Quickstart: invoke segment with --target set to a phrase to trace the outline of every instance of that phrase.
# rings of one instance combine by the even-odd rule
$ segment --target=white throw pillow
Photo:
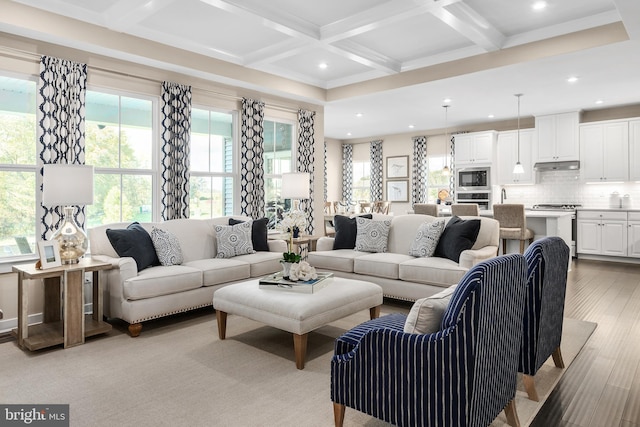
[[[249,221],[231,226],[215,225],[217,248],[217,258],[231,258],[240,255],[255,253],[253,247],[251,238],[252,228],[252,221]]]
[[[414,239],[409,250],[409,255],[417,257],[431,257],[434,253],[440,238],[445,228],[445,219],[435,221],[422,223],[417,231]]]
[[[458,285],[454,285],[430,297],[420,299],[415,301],[405,322],[404,329],[404,333],[427,334],[434,333],[439,331],[443,315],[446,310],[452,295]]]
[[[183,256],[179,242],[176,236],[168,231],[154,227],[153,227],[150,235],[160,263],[164,266],[179,265],[183,263]]]
[[[381,252],[386,252],[389,231],[391,223],[391,220],[376,221],[366,218],[356,217],[357,229],[355,251],[372,252],[378,253]]]

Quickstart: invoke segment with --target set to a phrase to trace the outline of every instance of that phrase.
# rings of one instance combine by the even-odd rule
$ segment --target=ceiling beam
[[[503,47],[506,38],[482,16],[465,3],[456,3],[444,8],[437,8],[432,10],[431,13],[454,30],[488,52],[497,50]]]
[[[156,0],[152,2],[148,0],[118,0],[101,14],[106,27],[118,31],[127,31],[158,11],[176,2],[178,0]]]
[[[640,2],[637,0],[613,0],[614,3],[622,19],[625,28],[631,40],[640,40]]]

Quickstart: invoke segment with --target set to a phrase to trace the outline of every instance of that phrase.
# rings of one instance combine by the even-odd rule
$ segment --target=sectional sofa
[[[105,316],[124,320],[129,323],[129,333],[133,336],[139,335],[144,321],[211,305],[214,291],[223,286],[280,271],[282,255],[288,248],[284,240],[266,240],[266,221],[264,225],[263,247],[261,251],[224,258],[217,257],[220,253],[216,237],[216,226],[229,226],[229,216],[210,219],[182,219],[140,224],[137,231],[145,230],[151,236],[154,228],[175,239],[164,248],[173,254],[171,259],[182,258],[173,265],[160,265],[156,262],[150,261],[152,265],[147,267],[139,264],[145,256],[156,256],[148,246],[141,248],[137,245],[143,240],[134,236],[131,242],[120,242],[121,249],[129,250],[132,256],[119,256],[108,235],[107,229],[113,238],[114,234],[126,235],[132,223],[115,223],[89,229],[91,258],[110,263],[114,267],[104,273],[104,310]],[[237,222],[251,220],[246,217],[233,217]]]
[[[461,217],[462,220],[476,220],[481,223],[476,239],[471,248],[462,251],[457,261],[448,258],[436,256],[421,257],[409,255],[410,248],[421,225],[435,221],[444,221],[447,225],[452,218],[415,214],[388,216],[374,214],[373,221],[390,221],[385,252],[374,253],[359,251],[355,249],[334,249],[335,237],[323,237],[318,240],[316,251],[309,253],[309,263],[317,269],[333,272],[335,276],[370,281],[382,286],[385,296],[412,301],[433,295],[458,282],[468,269],[479,262],[496,256],[499,240],[499,222],[493,219],[482,217]],[[442,240],[437,244],[448,244]]]

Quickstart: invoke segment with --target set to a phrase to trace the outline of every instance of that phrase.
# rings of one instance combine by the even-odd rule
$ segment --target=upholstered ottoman
[[[296,368],[304,369],[308,333],[329,323],[368,308],[371,319],[378,317],[383,299],[382,287],[369,282],[339,278],[334,278],[327,286],[311,294],[259,288],[258,279],[227,286],[215,291],[213,297],[213,305],[216,311],[219,337],[224,341],[226,334],[226,321],[228,313],[242,316],[294,334],[293,335]]]

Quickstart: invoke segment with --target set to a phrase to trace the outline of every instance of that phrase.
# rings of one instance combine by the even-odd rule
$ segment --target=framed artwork
[[[395,178],[409,178],[409,156],[407,155],[405,156],[386,157],[386,161],[387,179]]]
[[[59,244],[57,240],[47,241],[38,241],[38,248],[41,265],[42,270],[43,269],[61,266],[61,261]]]
[[[395,180],[393,181],[387,181],[387,201],[404,202],[409,202],[408,193],[408,180]]]

